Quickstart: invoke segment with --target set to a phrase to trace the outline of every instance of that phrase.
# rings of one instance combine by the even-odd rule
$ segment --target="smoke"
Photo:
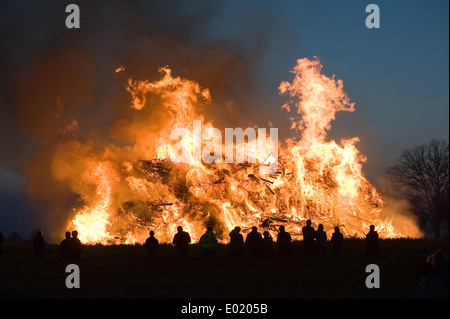
[[[119,160],[130,159],[130,148],[137,139],[133,134],[137,126],[146,127],[146,133],[157,129],[158,119],[163,113],[156,107],[147,107],[139,113],[130,108],[130,96],[125,87],[128,78],[154,80],[160,77],[159,68],[169,65],[175,75],[190,79],[209,89],[213,103],[198,112],[219,126],[228,127],[246,126],[251,118],[253,123],[258,119],[254,108],[255,90],[252,73],[263,53],[266,35],[260,30],[244,43],[237,39],[232,41],[216,40],[211,36],[210,23],[221,10],[220,5],[209,1],[186,2],[182,1],[136,1],[131,3],[127,1],[77,1],[81,14],[81,29],[66,29],[64,22],[66,17],[65,6],[71,2],[50,0],[24,4],[19,1],[6,1],[1,4],[0,34],[3,41],[0,48],[0,64],[2,71],[0,76],[1,134],[7,137],[1,140],[1,148],[9,151],[1,157],[1,164],[26,176],[30,202],[38,208],[41,225],[49,237],[59,238],[74,205],[92,200],[79,195],[90,193],[82,188],[92,184],[83,174],[92,162],[98,158]],[[123,67],[121,72],[114,72],[119,67]],[[268,19],[265,27],[271,28]]]
[[[416,209],[411,202],[410,202],[401,195],[400,191],[386,175],[378,177],[378,189],[384,200],[385,205],[383,213],[383,217],[390,218],[392,219],[392,224],[398,231],[408,235],[411,238],[418,238],[424,236],[424,232],[419,223],[418,216],[414,211]]]
[[[392,218],[392,224],[400,233],[404,234],[408,234],[408,237],[413,238],[418,238],[424,235],[423,231],[420,229],[417,216],[413,214],[413,206],[407,201],[396,198],[396,199],[386,196],[384,197],[385,203],[385,207],[383,213],[383,217]]]

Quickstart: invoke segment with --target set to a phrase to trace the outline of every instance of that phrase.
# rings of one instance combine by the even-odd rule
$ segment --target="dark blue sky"
[[[264,12],[271,29],[260,77],[261,86],[266,92],[274,90],[280,82],[290,76],[288,71],[295,63],[296,58],[318,56],[324,66],[324,72],[343,80],[345,90],[356,104],[356,112],[362,112],[384,145],[394,153],[388,154],[387,163],[402,150],[428,141],[433,138],[448,138],[449,97],[448,92],[449,79],[448,72],[449,66],[448,1],[373,1],[379,6],[381,14],[381,29],[366,29],[365,22],[367,1],[308,1],[304,4],[300,1],[289,1],[273,2],[256,1],[252,8],[243,12],[236,9],[238,1],[231,1],[225,10],[226,14],[216,19],[214,34],[224,38],[236,38],[257,22],[251,17],[253,9]],[[345,114],[350,119],[355,114]],[[249,26],[242,31],[242,25]]]
[[[345,90],[356,104],[354,113],[338,113],[330,134],[330,138],[344,138],[359,136],[361,141],[357,146],[367,158],[365,169],[370,180],[376,184],[386,167],[392,164],[401,151],[428,142],[435,137],[448,140],[449,132],[449,26],[449,1],[300,1],[246,1],[246,6],[239,5],[239,1],[229,1],[222,14],[215,19],[210,33],[214,36],[225,39],[244,37],[250,38],[258,33],[257,25],[270,36],[262,45],[264,53],[258,74],[260,89],[266,99],[270,99],[273,108],[278,108],[283,98],[273,93],[281,81],[292,78],[288,71],[294,66],[297,58],[317,56],[324,66],[324,72],[343,80]],[[366,5],[375,3],[380,7],[381,29],[369,29],[365,27]],[[286,118],[271,118],[277,127],[285,126]]]
[[[3,1],[0,5],[0,25],[2,68],[0,96],[1,117],[0,122],[0,191],[3,208],[0,212],[0,231],[7,233],[15,229],[26,233],[38,219],[27,204],[25,195],[28,182],[23,173],[28,159],[32,155],[40,141],[23,133],[16,110],[21,107],[10,92],[9,84],[21,77],[34,62],[68,44],[63,41],[89,49],[108,70],[118,63],[125,52],[143,38],[168,37],[181,38],[184,44],[203,47],[223,42],[230,54],[238,56],[242,64],[248,63],[247,75],[252,79],[254,92],[251,100],[261,105],[256,120],[263,126],[266,119],[282,130],[287,126],[287,115],[280,108],[284,99],[277,94],[280,81],[290,80],[292,76],[289,72],[298,58],[318,56],[323,65],[325,74],[343,80],[345,90],[357,108],[354,113],[338,114],[329,138],[361,137],[358,147],[368,160],[364,166],[370,180],[376,184],[376,180],[403,150],[436,138],[448,140],[449,126],[449,4],[448,0],[418,1],[253,1],[176,2],[171,6],[158,1],[150,5],[140,1],[128,6],[126,1],[92,1],[98,5],[90,5],[85,1]],[[69,3],[79,3],[81,11],[81,30],[64,37],[67,32],[64,26],[65,5]],[[378,4],[381,14],[381,29],[367,29],[365,7],[371,3]],[[147,22],[153,27],[147,35]],[[100,75],[97,79],[100,83],[104,77]]]

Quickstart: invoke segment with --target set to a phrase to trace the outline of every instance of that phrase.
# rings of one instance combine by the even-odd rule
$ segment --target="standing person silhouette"
[[[239,257],[243,255],[244,249],[244,241],[243,237],[240,233],[241,228],[237,226],[229,233],[230,239],[229,248],[229,252],[230,256],[237,257]]]
[[[435,290],[436,286],[435,279],[433,275],[433,255],[429,255],[425,260],[425,262],[415,267],[415,271],[417,276],[418,281],[418,285],[416,293],[416,297],[422,299],[429,299],[434,298]]]
[[[79,261],[83,247],[81,242],[78,238],[78,233],[75,229],[73,232],[72,230],[72,238],[70,238],[69,245],[69,251],[70,259],[74,262]]]
[[[65,231],[65,239],[61,241],[60,245],[59,246],[59,252],[62,256],[65,259],[69,259],[71,254],[70,249],[71,234],[68,230],[66,233]]]
[[[323,225],[321,224],[319,224],[315,235],[316,237],[316,248],[317,254],[322,255],[326,253],[327,245],[326,247],[327,236],[326,232],[323,229]]]
[[[152,229],[149,233],[150,237],[147,238],[144,244],[145,249],[146,248],[149,255],[155,255],[159,247],[159,243],[157,239],[154,236],[154,232]]]
[[[257,227],[253,226],[251,231],[247,236],[245,242],[245,246],[249,252],[251,256],[260,256],[263,251],[263,240],[261,234],[257,231]]]
[[[34,258],[44,257],[43,256],[44,252],[45,242],[41,231],[37,231],[34,237],[33,238],[33,254]]]
[[[269,233],[268,231],[264,231],[263,236],[263,251],[266,256],[272,256],[273,254],[273,239]]]
[[[204,254],[210,255],[214,255],[216,253],[217,245],[218,247],[218,242],[216,237],[213,231],[213,227],[209,226],[206,231],[201,237],[199,242],[200,246],[203,251]]]
[[[312,220],[308,219],[305,226],[302,228],[303,240],[303,245],[304,251],[306,256],[311,257],[314,255],[315,237],[316,237],[314,228],[311,225],[311,221]]]
[[[365,255],[367,256],[380,254],[379,243],[379,236],[377,232],[374,225],[370,225],[370,229],[365,239],[366,244]]]
[[[436,278],[436,282],[440,284],[444,289],[445,296],[448,298],[449,296],[449,261],[443,250],[437,250],[433,255],[433,263],[434,265],[433,269],[432,276]]]
[[[332,243],[332,252],[336,254],[338,254],[341,252],[343,243],[343,235],[340,231],[339,227],[337,225],[334,229],[335,231],[332,235],[330,242]]]
[[[287,232],[285,230],[285,226],[281,225],[279,228],[279,232],[277,236],[277,238],[278,252],[279,256],[286,257],[290,255],[291,253],[291,244],[292,240],[291,235]]]
[[[184,231],[183,230],[182,226],[178,226],[177,229],[178,232],[175,235],[172,242],[176,247],[177,249],[177,254],[179,257],[183,257],[187,256],[188,252],[189,245],[191,242],[190,234]]]

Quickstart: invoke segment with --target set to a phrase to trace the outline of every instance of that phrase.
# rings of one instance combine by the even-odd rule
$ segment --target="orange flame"
[[[355,146],[359,138],[343,140],[340,145],[334,141],[326,141],[327,133],[337,111],[354,111],[354,105],[343,90],[343,81],[321,75],[322,66],[317,58],[313,60],[299,59],[292,72],[296,75],[292,83],[282,82],[279,89],[282,94],[288,94],[292,101],[282,106],[289,112],[295,106],[299,118],[292,117],[292,130],[301,133],[301,139],[287,139],[281,146],[281,155],[278,159],[278,171],[264,176],[259,174],[258,167],[268,163],[218,163],[208,164],[188,156],[188,163],[174,163],[174,142],[169,137],[174,128],[191,128],[193,122],[198,120],[206,131],[212,127],[212,123],[205,123],[203,116],[195,113],[197,104],[208,104],[211,100],[209,90],[201,88],[198,83],[178,77],[173,77],[168,66],[161,69],[162,79],[154,82],[129,80],[127,89],[132,97],[131,107],[138,112],[147,106],[147,95],[156,95],[169,116],[163,127],[156,132],[156,140],[151,141],[143,133],[136,144],[153,144],[157,157],[151,158],[151,152],[139,154],[140,161],[133,155],[125,155],[125,160],[100,161],[87,173],[96,189],[95,199],[77,212],[70,225],[78,230],[81,240],[86,243],[125,243],[144,242],[149,230],[154,230],[161,242],[170,242],[179,224],[189,232],[194,241],[200,238],[207,225],[213,224],[218,237],[223,240],[228,239],[228,232],[236,226],[241,226],[245,231],[256,224],[274,234],[278,225],[283,225],[297,239],[306,219],[311,219],[314,225],[323,224],[326,231],[331,232],[335,226],[340,226],[343,233],[349,236],[363,237],[370,224],[375,224],[382,236],[391,237],[406,236],[394,228],[391,219],[385,218],[383,201],[375,189],[362,174],[362,162],[366,161]],[[195,131],[191,129],[178,141],[192,155],[199,146],[194,141]]]

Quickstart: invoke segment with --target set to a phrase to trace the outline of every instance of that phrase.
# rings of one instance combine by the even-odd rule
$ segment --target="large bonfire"
[[[123,147],[106,145],[100,153],[83,160],[83,173],[79,178],[79,192],[84,202],[83,207],[75,209],[73,218],[68,222],[68,228],[78,230],[80,239],[86,243],[113,244],[143,242],[148,235],[149,230],[154,230],[157,238],[163,242],[171,241],[179,225],[189,232],[194,241],[199,239],[208,225],[213,225],[218,238],[227,241],[229,231],[238,225],[245,231],[255,225],[276,235],[278,225],[284,225],[294,238],[300,238],[300,230],[307,219],[311,219],[314,227],[321,223],[329,234],[337,225],[346,236],[363,237],[371,223],[383,237],[398,237],[407,235],[396,230],[390,218],[384,215],[384,201],[363,175],[361,163],[366,160],[355,147],[358,137],[338,142],[327,140],[327,132],[338,111],[354,111],[354,106],[344,91],[342,81],[321,74],[322,66],[317,58],[310,60],[299,59],[291,72],[295,75],[292,82],[282,82],[279,88],[280,93],[288,96],[290,101],[281,107],[291,113],[291,127],[294,137],[274,145],[269,141],[264,151],[266,156],[258,157],[258,161],[232,162],[223,160],[225,154],[217,154],[217,147],[212,150],[213,161],[200,160],[193,156],[195,149],[223,141],[214,139],[213,124],[195,112],[198,103],[207,106],[211,101],[210,92],[193,81],[174,76],[168,67],[161,68],[161,78],[153,82],[129,80],[126,87],[131,96],[131,107],[137,112],[156,104],[164,109],[165,115],[156,119],[149,117],[148,122],[158,121],[158,129],[150,125],[151,134],[144,128],[134,134],[134,145]],[[196,145],[193,123],[198,123],[202,130],[202,145]],[[170,137],[175,128],[184,128],[184,133],[176,142]],[[182,162],[175,160],[180,150],[178,144],[187,155]],[[264,174],[259,168],[275,164],[277,168]],[[252,141],[235,141],[234,150],[243,145],[248,146]]]

